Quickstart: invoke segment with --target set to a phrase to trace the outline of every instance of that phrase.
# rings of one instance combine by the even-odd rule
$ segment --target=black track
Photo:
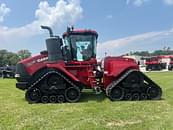
[[[129,70],[121,75],[117,81],[113,81],[110,85],[109,84],[106,90],[106,94],[110,99],[114,101],[121,100],[136,100],[134,101],[141,100],[157,100],[161,99],[162,93],[162,91],[160,87],[144,74],[141,72],[137,70]],[[114,93],[115,89],[117,89],[116,94],[115,91]]]
[[[32,81],[32,83],[29,88],[26,92],[25,96],[26,100],[30,103],[36,103],[40,102],[45,103],[58,103],[69,102],[73,103],[79,101],[81,96],[81,90],[83,89],[77,86],[68,78],[61,73],[57,71],[53,70],[46,70],[44,74],[43,72],[40,76],[36,76],[39,77],[34,81]]]
[[[26,100],[30,103],[36,103],[40,102],[45,103],[59,103],[68,102],[72,103],[76,102],[80,100],[82,88],[78,85],[78,86],[67,77],[61,73],[57,71],[53,70],[47,70],[39,76],[38,74],[36,80],[33,80],[32,83],[26,92],[25,96]],[[129,70],[125,72],[117,79],[119,80],[114,81],[109,85],[107,87],[105,92],[108,97],[113,101],[126,100],[130,101],[131,100],[136,100],[134,101],[143,100],[157,100],[161,99],[162,91],[160,87],[144,74],[141,72],[137,70]]]

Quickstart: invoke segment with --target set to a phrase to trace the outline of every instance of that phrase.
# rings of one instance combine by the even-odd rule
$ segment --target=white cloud
[[[147,2],[152,1],[150,0],[126,0],[126,4],[129,5],[131,4],[135,6],[139,7],[146,3]],[[167,5],[173,5],[173,0],[161,0]],[[154,1],[155,0],[153,0],[153,1]]]
[[[126,3],[127,5],[132,4],[139,7],[140,6],[149,1],[150,0],[126,0]]]
[[[9,8],[5,6],[7,5],[3,3],[1,4],[0,5],[0,22],[3,22],[4,21],[4,17],[12,10]]]
[[[173,0],[164,0],[164,2],[168,5],[173,5]]]
[[[20,42],[22,45],[22,41],[20,40],[27,38],[29,39],[30,37],[35,36],[41,33],[40,25],[45,25],[53,27],[55,27],[58,29],[63,26],[71,25],[73,24],[82,17],[83,10],[80,5],[80,1],[78,0],[70,0],[66,1],[64,0],[60,0],[58,1],[57,1],[55,6],[50,6],[48,2],[46,1],[41,1],[38,6],[37,10],[35,12],[35,20],[28,24],[20,27],[15,28],[11,28],[3,26],[0,26],[0,48],[4,48],[7,47],[7,44],[11,44],[11,41],[16,42]],[[7,8],[6,12],[9,12]]]
[[[105,17],[108,19],[112,19],[113,17],[114,16],[110,14]]]
[[[127,53],[131,51],[131,49],[137,50],[138,47],[145,49],[146,49],[149,45],[151,50],[154,45],[156,48],[159,41],[160,40],[164,39],[163,41],[167,42],[165,40],[164,38],[167,37],[172,37],[173,33],[173,29],[170,30],[157,32],[150,32],[142,34],[140,34],[123,38],[114,40],[112,40],[101,43],[98,44],[98,48],[97,49],[98,53],[98,57],[103,57],[105,52],[107,52],[109,56],[110,55],[120,55],[120,49],[122,53]],[[143,46],[142,46],[141,42],[143,42],[147,45]],[[134,49],[133,47],[134,45]],[[163,46],[163,43],[162,44]]]

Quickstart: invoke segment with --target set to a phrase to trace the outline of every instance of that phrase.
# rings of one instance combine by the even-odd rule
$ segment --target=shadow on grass
[[[96,94],[92,91],[86,91],[82,92],[82,93],[81,97],[80,102],[82,102],[95,101],[100,102],[104,101],[107,97],[106,96],[104,93],[98,94]]]

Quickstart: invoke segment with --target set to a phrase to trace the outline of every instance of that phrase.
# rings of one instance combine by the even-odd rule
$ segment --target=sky
[[[26,0],[28,1],[20,0],[0,0],[0,49],[6,49],[13,52],[16,52],[21,49],[26,49],[30,50],[33,54],[37,54],[41,51],[46,49],[45,40],[48,36],[47,32],[40,29],[40,25],[47,25],[52,27],[56,35],[62,35],[62,33],[66,31],[67,26],[73,25],[76,28],[95,29],[99,34],[97,51],[98,57],[103,57],[106,51],[108,55],[120,55],[128,53],[132,51],[140,51],[145,50],[152,51],[157,49],[161,49],[165,47],[171,47],[173,50],[173,0],[43,0]]]

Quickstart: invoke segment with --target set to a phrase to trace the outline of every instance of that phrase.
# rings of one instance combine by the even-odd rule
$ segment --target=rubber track
[[[135,71],[140,72],[137,70],[129,70],[121,76],[118,80],[114,81],[110,84],[107,86],[106,90],[106,94],[109,98],[111,96],[109,95],[111,90],[115,87],[117,86],[115,85],[117,85],[131,73],[133,72],[137,72]]]
[[[61,73],[57,71],[52,70],[46,73],[33,83],[32,83],[28,89],[36,87],[37,84],[41,81],[47,76],[51,74],[57,74],[58,75],[71,85],[74,87],[78,87],[76,85],[67,78],[62,74]]]
[[[143,77],[145,82],[146,81],[150,84],[148,85],[153,85],[157,87],[161,90],[161,95],[162,93],[162,91],[159,85],[158,85],[149,78],[143,73],[138,70],[132,69],[134,70],[129,70],[122,75],[118,80],[114,81],[110,84],[108,86],[106,89],[106,94],[109,98],[111,96],[109,95],[111,90],[115,87],[122,81],[131,73],[134,72],[139,72]]]

